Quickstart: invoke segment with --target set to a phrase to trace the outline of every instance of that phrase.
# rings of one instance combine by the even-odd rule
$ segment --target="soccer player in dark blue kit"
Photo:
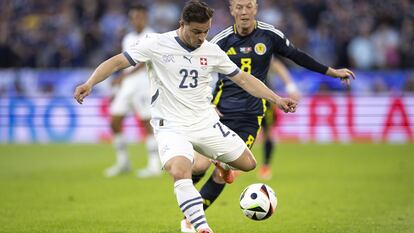
[[[256,0],[230,0],[230,11],[236,24],[225,29],[214,37],[211,42],[220,46],[240,69],[253,75],[266,84],[268,71],[273,57],[282,56],[309,70],[339,79],[349,85],[350,78],[355,78],[353,72],[347,69],[334,69],[321,64],[305,53],[294,47],[284,34],[273,26],[256,20],[258,6]],[[213,95],[213,103],[221,117],[220,121],[239,135],[245,142],[250,149],[255,141],[261,125],[266,109],[266,101],[255,97],[249,94],[223,75],[220,74]],[[208,208],[221,193],[226,183],[233,182],[232,170],[226,170],[216,163],[216,168],[211,176],[201,189],[200,193],[204,201],[204,209]],[[196,156],[195,163],[193,167],[193,182],[196,183],[203,177],[211,162],[202,156]],[[191,225],[184,219],[181,223],[181,232],[191,232]]]

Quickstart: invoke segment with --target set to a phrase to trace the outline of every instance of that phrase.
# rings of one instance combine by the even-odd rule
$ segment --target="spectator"
[[[277,0],[262,0],[259,18],[272,23],[275,27],[284,31],[293,44],[302,48],[308,48],[308,52],[324,62],[331,62],[335,66],[351,66],[362,69],[414,68],[413,30],[414,2],[409,0],[386,1],[380,0],[291,0],[287,1]],[[20,0],[18,1],[0,1],[0,65],[8,67],[79,67],[92,66],[119,50],[121,39],[127,30],[125,14],[131,1],[123,0],[110,1],[98,0],[65,0],[59,1],[37,0]],[[151,15],[150,24],[156,31],[167,31],[175,27],[183,1],[175,0],[139,0],[149,6]],[[213,22],[211,35],[229,23],[230,16],[226,13],[227,3],[219,0],[207,0],[216,10],[216,16]],[[373,55],[379,59],[373,63],[371,50],[379,53]]]

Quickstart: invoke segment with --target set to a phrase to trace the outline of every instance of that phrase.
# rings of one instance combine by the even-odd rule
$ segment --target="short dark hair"
[[[130,11],[134,10],[148,12],[148,8],[145,6],[141,4],[137,3],[133,4],[130,5],[128,10]]]
[[[185,5],[181,15],[181,20],[182,20],[187,23],[194,22],[200,23],[204,23],[211,19],[213,15],[214,11],[214,9],[210,8],[206,3],[199,0],[189,0]]]

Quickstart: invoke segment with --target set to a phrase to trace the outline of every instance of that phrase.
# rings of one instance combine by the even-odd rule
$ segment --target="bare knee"
[[[246,149],[243,153],[239,158],[232,162],[228,163],[229,165],[238,169],[242,171],[247,172],[255,169],[257,164],[255,157],[253,155],[249,149]]]
[[[169,171],[169,173],[173,178],[176,182],[176,180],[185,179],[191,179],[191,170],[185,169],[181,167],[172,167]]]
[[[245,170],[242,170],[247,172],[255,169],[257,165],[257,163],[255,159],[251,159],[253,160],[249,160],[249,164],[248,162]]]
[[[173,177],[174,181],[176,181],[182,179],[191,179],[191,161],[187,158],[182,156],[178,156],[178,157],[173,158],[166,163],[164,167],[165,167],[166,171]]]

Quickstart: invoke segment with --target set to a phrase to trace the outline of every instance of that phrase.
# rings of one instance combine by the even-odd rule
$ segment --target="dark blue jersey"
[[[273,56],[281,56],[286,57],[307,68],[321,73],[325,73],[327,68],[293,46],[281,31],[277,30],[271,25],[257,21],[254,31],[246,36],[241,36],[237,34],[235,25],[227,28],[214,37],[211,42],[220,46],[223,51],[225,51],[232,61],[243,71],[250,73],[267,85],[267,75],[271,61]],[[213,95],[213,102],[222,113],[227,117],[235,117],[260,116],[264,114],[266,101],[255,97],[245,91],[225,76],[220,73]]]

